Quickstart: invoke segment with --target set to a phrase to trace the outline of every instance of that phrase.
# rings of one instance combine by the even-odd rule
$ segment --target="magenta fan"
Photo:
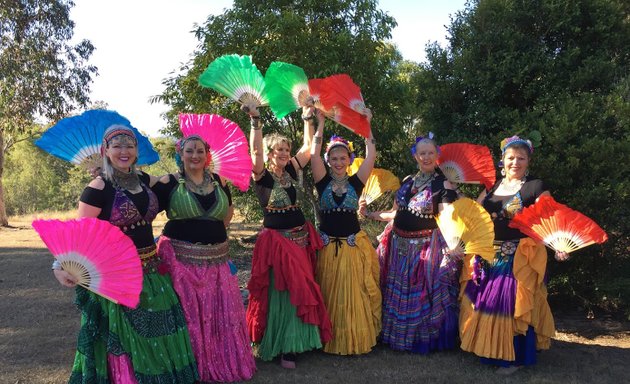
[[[209,144],[212,161],[213,172],[229,180],[242,191],[247,191],[252,170],[252,166],[247,139],[237,124],[219,115],[213,114],[179,114],[180,131],[186,137],[195,133],[200,136]]]
[[[68,221],[52,220],[34,220],[32,225],[55,258],[59,261],[64,271],[69,273],[77,279],[77,284],[115,303],[119,303],[134,309],[138,304],[143,281],[143,275],[141,263],[135,246],[132,240],[128,237],[117,227],[108,222],[94,218],[82,218]]]

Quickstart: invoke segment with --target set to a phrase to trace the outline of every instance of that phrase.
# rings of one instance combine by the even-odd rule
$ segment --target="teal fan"
[[[269,101],[269,105],[278,120],[283,118],[290,113],[308,104],[310,95],[309,90],[308,79],[303,69],[295,65],[278,61],[272,62],[265,74],[265,87]]]
[[[205,71],[199,76],[199,82],[201,86],[213,89],[218,92],[244,105],[257,107],[269,105],[265,90],[265,82],[261,73],[252,61],[252,57],[249,55],[230,54],[221,56],[211,62]]]

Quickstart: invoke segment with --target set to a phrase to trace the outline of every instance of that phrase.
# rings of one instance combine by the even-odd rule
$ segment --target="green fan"
[[[199,80],[200,85],[212,89],[244,105],[257,107],[269,105],[265,90],[265,82],[261,73],[253,63],[250,55],[245,55],[231,54],[221,56],[211,62],[205,71],[200,75]]]
[[[266,88],[270,108],[277,118],[279,120],[300,107],[307,105],[310,96],[308,83],[308,79],[302,68],[285,62],[276,61],[272,62],[265,74],[265,90]]]

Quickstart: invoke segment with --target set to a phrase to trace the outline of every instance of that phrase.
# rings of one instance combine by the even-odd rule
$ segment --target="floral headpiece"
[[[531,141],[529,140],[523,139],[515,135],[513,136],[505,139],[501,141],[500,146],[502,152],[502,156],[504,155],[507,148],[513,145],[518,144],[525,145],[528,149],[529,153],[532,154],[533,152],[533,146]]]
[[[175,157],[176,165],[182,170],[184,165],[181,156],[182,152],[186,143],[191,140],[197,140],[201,141],[204,145],[206,150],[207,158],[204,164],[204,168],[209,166],[212,160],[211,152],[209,146],[203,138],[200,135],[195,134],[179,139],[175,142]]]
[[[101,148],[101,155],[104,156],[104,151],[114,137],[121,135],[127,136],[133,140],[137,146],[137,139],[133,130],[126,126],[119,124],[114,124],[108,128],[104,133]]]
[[[434,136],[433,132],[429,132],[427,136],[420,136],[416,137],[415,142],[411,147],[410,150],[413,157],[414,155],[415,157],[417,144],[423,141],[429,142],[435,145],[438,155],[441,153],[440,148],[435,142]]]
[[[326,162],[328,162],[328,155],[331,150],[336,147],[341,146],[345,148],[349,152],[351,164],[354,160],[355,156],[353,142],[347,140],[337,135],[333,135],[327,145],[326,150],[324,156]]]

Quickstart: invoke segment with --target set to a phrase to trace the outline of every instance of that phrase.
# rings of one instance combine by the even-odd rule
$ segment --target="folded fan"
[[[308,79],[303,69],[292,64],[276,61],[271,63],[265,74],[264,81],[270,108],[278,120],[301,107],[307,105],[310,94],[309,89]]]
[[[213,114],[179,114],[180,129],[185,137],[194,134],[201,136],[209,144],[212,160],[211,167],[214,172],[229,180],[243,192],[247,191],[253,166],[249,152],[249,147],[247,139],[237,124],[219,115]]]
[[[82,218],[68,221],[52,220],[34,220],[32,225],[53,255],[60,263],[63,269],[77,279],[77,284],[111,301],[133,308],[138,305],[143,279],[142,266],[135,246],[132,240],[117,227],[108,222],[94,218]]]
[[[112,110],[87,110],[80,115],[62,119],[43,133],[41,137],[34,143],[39,147],[52,155],[88,169],[102,166],[101,146],[104,132],[112,125],[121,125],[131,128],[135,133],[138,143],[138,166],[153,164],[159,160],[159,155],[154,149],[148,138],[143,135],[124,117]]]
[[[493,245],[494,237],[494,225],[488,212],[478,203],[468,198],[461,198],[450,204],[448,204],[436,218],[437,223],[449,249],[455,253],[472,254],[476,254],[489,261],[493,261],[495,253]]]
[[[210,88],[244,105],[248,106],[252,105],[256,107],[269,105],[268,99],[266,95],[264,78],[256,66],[252,61],[252,57],[248,55],[243,56],[235,54],[221,56],[214,60],[199,77],[199,82],[201,86]]]
[[[537,202],[525,208],[515,215],[508,226],[519,230],[530,237],[542,242],[555,251],[569,253],[595,243],[601,244],[608,239],[607,234],[591,219],[581,213],[555,201],[552,196],[544,195],[539,198]]]
[[[387,170],[374,167],[366,182],[361,195],[361,199],[364,199],[368,205],[370,204],[388,191],[396,191],[400,186],[400,181],[393,173]],[[347,171],[350,176],[356,173],[361,165],[364,159],[356,157],[349,167]]]
[[[489,148],[485,146],[465,143],[453,143],[440,146],[440,155],[437,163],[449,181],[456,183],[464,183],[483,184],[487,190],[491,189],[494,185],[496,180],[496,173],[492,157]]]

